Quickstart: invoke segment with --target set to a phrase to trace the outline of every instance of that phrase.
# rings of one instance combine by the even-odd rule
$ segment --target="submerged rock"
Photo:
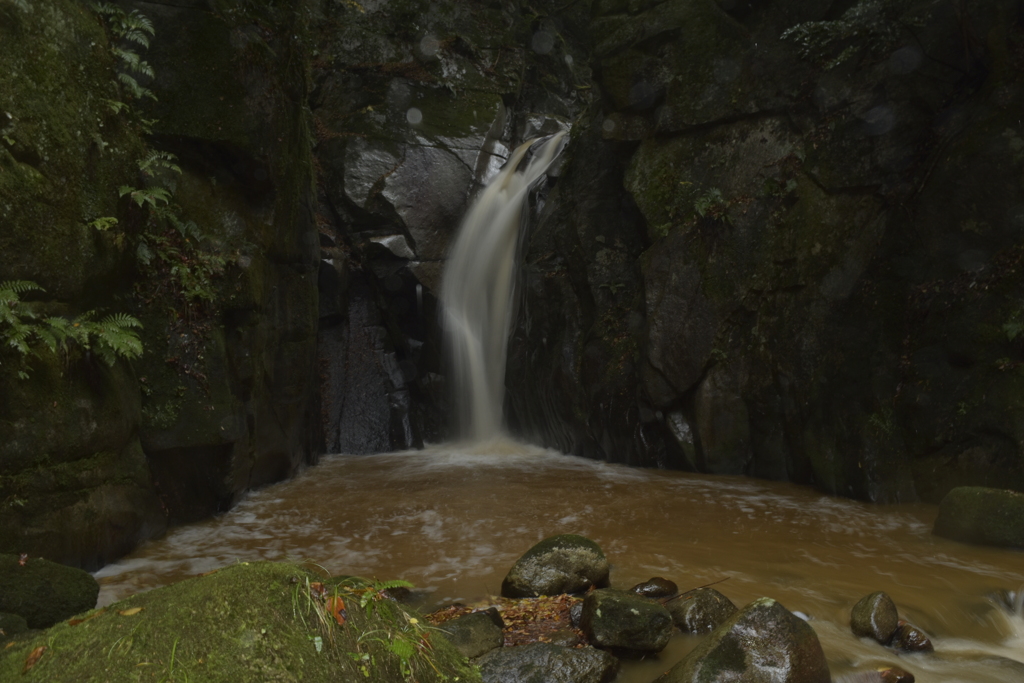
[[[504,641],[500,617],[492,607],[490,610],[468,614],[446,622],[439,627],[448,639],[462,655],[468,658],[475,658],[502,646]]]
[[[478,662],[484,683],[607,683],[615,678],[619,667],[618,660],[606,652],[592,648],[572,649],[544,643],[504,648],[486,654]]]
[[[888,667],[870,671],[863,671],[841,675],[834,679],[834,683],[915,683],[915,679],[914,675],[896,666]]]
[[[915,677],[912,673],[908,672],[901,668],[896,666],[891,666],[878,671],[881,683],[915,683]]]
[[[639,653],[659,652],[667,645],[672,633],[672,619],[667,609],[662,605],[629,592],[610,589],[601,589],[593,592],[587,596],[583,603],[580,627],[594,646]]]
[[[669,671],[657,679],[657,683],[705,683],[733,681],[748,683],[830,683],[831,678],[825,657],[815,632],[807,623],[794,615],[779,603],[769,598],[761,598],[748,605],[717,628],[692,651]]]
[[[40,558],[26,558],[22,566],[19,556],[2,554],[0,558],[0,612],[7,612],[21,616],[30,628],[37,629],[45,628],[81,612],[91,609],[96,605],[99,589],[97,581],[87,572]]]
[[[670,580],[659,577],[654,577],[646,581],[633,586],[630,590],[635,593],[644,597],[653,598],[657,598],[668,597],[674,595],[678,592],[678,588],[676,584]]]
[[[941,501],[933,530],[936,535],[967,543],[1005,547],[1024,548],[1024,494],[1013,491],[982,487],[959,487],[951,490]]]
[[[870,637],[882,644],[888,644],[897,628],[899,620],[896,606],[888,595],[883,592],[875,592],[860,599],[853,608],[851,615],[851,630],[857,637]]]
[[[501,596],[516,598],[579,592],[594,586],[601,588],[608,585],[609,573],[609,564],[603,552],[595,542],[582,536],[571,534],[563,534],[550,537],[538,543],[517,560],[502,583]]]
[[[891,646],[900,650],[911,652],[934,652],[934,647],[927,635],[919,628],[904,621],[901,621],[892,636],[890,643]]]
[[[686,633],[696,634],[707,633],[712,631],[737,611],[736,606],[725,596],[713,588],[699,588],[687,592],[676,598],[667,602],[665,606],[669,611],[676,626]]]

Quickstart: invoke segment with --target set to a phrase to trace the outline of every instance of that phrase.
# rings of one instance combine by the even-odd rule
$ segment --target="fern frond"
[[[147,36],[145,32],[135,29],[129,29],[120,37],[126,41],[131,42],[146,48],[150,46],[149,36]]]
[[[0,282],[0,298],[6,298],[9,291],[16,300],[18,295],[32,291],[45,292],[45,289],[34,282],[28,281],[15,280]]]
[[[126,103],[117,100],[109,99],[103,99],[102,102],[107,105],[107,106],[113,114],[119,114],[123,111],[130,109],[130,106]]]
[[[118,224],[118,219],[115,217],[111,217],[101,217],[89,222],[88,226],[100,231],[106,231]]]
[[[111,314],[102,319],[98,324],[119,328],[142,328],[141,322],[135,317],[125,313]]]
[[[150,78],[155,78],[155,72],[151,66],[145,61],[139,61],[135,67],[135,69],[137,72]]]
[[[35,327],[35,336],[52,352],[56,352],[59,344],[59,341],[55,334],[53,334],[52,330],[42,324]]]
[[[125,17],[125,24],[127,28],[143,32],[153,36],[155,35],[155,29],[153,24],[150,19],[143,14],[138,10],[133,10]]]
[[[109,16],[113,16],[123,12],[119,8],[108,2],[94,2],[92,4],[93,10],[99,14]]]
[[[28,344],[32,330],[30,326],[19,324],[12,327],[5,335],[8,345],[16,350],[22,355],[26,355],[31,351]]]
[[[176,155],[168,152],[160,151],[152,151],[148,156],[138,162],[139,170],[148,176],[154,175],[158,169],[164,169],[180,174],[182,173],[180,166],[175,163],[177,159]]]
[[[137,99],[142,96],[142,87],[138,84],[137,80],[130,75],[125,73],[121,73],[117,74],[118,81],[119,81],[128,88],[129,92]]]
[[[403,588],[410,589],[414,588],[415,585],[405,580],[398,579],[396,580],[392,580],[380,582],[374,582],[373,587],[378,591],[384,591],[396,588]]]
[[[141,57],[133,51],[116,47],[112,47],[111,52],[114,56],[121,60],[127,67],[136,70],[138,65],[141,61]]]

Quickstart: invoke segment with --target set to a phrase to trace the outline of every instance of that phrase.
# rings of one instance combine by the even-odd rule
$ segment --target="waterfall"
[[[442,281],[441,298],[445,343],[452,369],[454,394],[461,428],[472,439],[485,439],[500,435],[502,428],[505,365],[508,341],[515,312],[516,286],[522,228],[527,213],[523,211],[531,189],[545,173],[561,149],[564,132],[543,140],[532,140],[519,146],[499,173],[487,186],[467,212],[449,254]]]

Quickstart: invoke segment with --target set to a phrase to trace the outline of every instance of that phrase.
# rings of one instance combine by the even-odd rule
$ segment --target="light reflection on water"
[[[963,545],[932,536],[935,505],[876,506],[827,496],[791,484],[629,468],[578,458],[506,441],[480,445],[443,445],[421,451],[372,456],[329,456],[297,478],[252,494],[222,517],[175,530],[98,573],[101,604],[242,560],[310,560],[335,573],[411,580],[436,603],[496,593],[509,566],[536,541],[556,533],[580,533],[599,542],[612,563],[612,584],[623,589],[657,574],[673,580],[685,589],[727,579],[715,587],[740,606],[765,595],[810,616],[834,674],[892,663],[911,671],[922,681],[992,683],[1024,679],[1001,657],[1024,662],[1024,622],[997,609],[983,597],[995,588],[1015,589],[1024,583],[1024,553]],[[932,635],[936,655],[897,655],[876,644],[853,638],[848,627],[850,607],[862,596],[877,589],[890,593],[904,617]],[[679,637],[661,657],[631,666],[622,680],[649,681],[695,645],[695,639]]]

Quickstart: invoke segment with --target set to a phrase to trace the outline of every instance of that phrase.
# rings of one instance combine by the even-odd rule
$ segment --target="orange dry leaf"
[[[142,611],[143,607],[134,607],[124,610],[120,610],[118,613],[122,616],[132,616]]]
[[[23,670],[23,674],[29,671],[39,660],[46,649],[46,646],[39,646],[32,651],[27,658]]]
[[[86,617],[82,618],[74,618],[69,620],[68,623],[71,626],[76,626],[89,620],[99,616],[103,614],[108,610],[104,607],[96,611],[92,614]]]
[[[326,606],[329,612],[335,619],[340,626],[345,624],[347,616],[344,600],[337,596],[333,596],[327,599]]]
[[[326,593],[326,588],[323,583],[319,582],[313,582],[309,584],[309,588],[310,592],[314,597],[321,598],[325,597]]]

